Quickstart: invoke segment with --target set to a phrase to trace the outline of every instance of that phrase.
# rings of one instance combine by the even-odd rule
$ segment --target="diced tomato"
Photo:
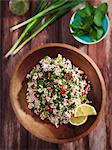
[[[72,77],[72,74],[70,73],[67,74],[67,78],[69,81]]]
[[[82,96],[86,95],[86,93],[84,92],[82,92]]]
[[[85,88],[88,88],[90,86],[87,84],[86,83]]]
[[[61,88],[60,90],[61,94],[65,94],[66,90],[65,88]]]
[[[49,90],[51,90],[51,87],[46,88]]]
[[[53,112],[53,109],[51,108],[50,107],[48,111],[51,113]]]
[[[48,103],[47,107],[48,105],[48,110],[51,114],[53,111],[54,110],[50,107],[50,103]]]
[[[33,85],[32,83],[31,88],[34,89],[35,87],[34,83]]]
[[[37,98],[40,96],[35,93],[34,96]]]

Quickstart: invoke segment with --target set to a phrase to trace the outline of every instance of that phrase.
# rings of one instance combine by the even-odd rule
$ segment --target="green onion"
[[[49,12],[52,10],[53,10],[63,5],[68,1],[66,0],[59,0],[55,2],[47,8],[39,13],[33,17],[15,26],[11,28],[11,31],[15,30],[33,21],[34,20],[44,16]]]
[[[48,20],[36,31],[27,39],[14,51],[12,55],[14,55],[20,50],[31,40],[44,29],[50,24],[56,20],[58,16],[54,16],[50,18],[48,19],[50,20]]]
[[[11,54],[16,48],[26,35],[27,35],[39,24],[42,19],[43,18],[38,18],[40,19],[35,19],[34,21],[27,25],[27,26],[24,31],[23,31],[21,35],[13,46],[10,50],[5,56],[6,58],[11,55]],[[37,9],[36,13],[37,13],[45,9],[48,5],[48,1],[46,0],[40,0],[39,3],[38,9]]]
[[[47,20],[40,28],[36,31],[27,39],[13,52],[12,57],[14,55],[20,50],[31,40],[44,29],[49,25],[52,23],[67,12],[72,8],[77,5],[81,2],[85,1],[83,0],[79,0],[68,4],[67,7],[64,6],[59,9],[58,8],[58,12]],[[65,8],[63,9],[62,10],[64,11],[61,11],[61,8]]]
[[[47,0],[44,0],[40,1],[42,0],[39,1],[43,3],[40,3],[40,7],[38,11],[35,13],[40,12],[34,16],[33,17],[18,25],[17,25],[10,29],[13,30],[14,30],[18,28],[23,26],[24,25],[28,24],[24,31],[23,32],[20,37],[16,42],[12,48],[10,50],[5,56],[6,58],[11,55],[14,55],[20,50],[31,40],[37,35],[44,29],[49,25],[55,21],[70,10],[71,9],[77,5],[82,2],[84,2],[87,0],[56,0],[55,2],[51,2],[49,5]],[[18,47],[17,47],[19,44],[23,39],[26,35],[27,35],[37,26],[44,16],[48,15],[49,13],[50,15],[49,19],[44,22],[44,24],[42,24],[40,28],[39,28],[33,33]]]

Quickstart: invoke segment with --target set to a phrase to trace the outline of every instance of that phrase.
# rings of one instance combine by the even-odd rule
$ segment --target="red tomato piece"
[[[53,112],[53,109],[51,108],[50,107],[48,111],[51,113]]]
[[[90,86],[87,84],[86,83],[85,88],[88,88]]]
[[[50,107],[50,103],[48,103],[47,107],[48,105],[48,110],[51,114],[53,112],[53,108]]]
[[[34,96],[37,98],[40,96],[35,93]]]
[[[82,92],[82,96],[86,95],[86,93],[84,92]]]
[[[33,85],[32,83],[31,88],[34,89],[35,87],[34,83]]]
[[[67,74],[67,78],[69,81],[72,77],[72,74],[70,73]]]
[[[61,88],[60,90],[61,94],[65,94],[66,90],[65,88]]]

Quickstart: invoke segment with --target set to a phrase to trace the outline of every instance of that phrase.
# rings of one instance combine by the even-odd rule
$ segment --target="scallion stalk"
[[[42,2],[44,1],[46,2],[47,1],[47,7],[46,9],[44,5],[42,4],[44,3],[39,3],[41,4],[38,11],[35,13],[39,13],[38,14],[33,17],[31,19],[34,21],[29,22],[27,26],[19,38],[14,45],[10,50],[5,56],[6,57],[8,57],[10,55],[14,55],[21,49],[31,40],[37,35],[44,29],[49,25],[55,21],[60,17],[70,10],[71,9],[77,5],[82,2],[84,2],[87,0],[66,0],[66,3],[65,0],[57,0],[54,2],[52,1],[49,5],[47,0],[39,0]],[[49,19],[39,28],[33,33],[17,48],[17,47],[19,44],[27,34],[29,34],[38,24],[42,19],[44,15],[45,16],[48,15],[49,14],[51,15]],[[29,19],[26,21],[25,22],[27,22]],[[47,12],[46,14],[44,13]],[[36,20],[35,17],[35,16],[36,16]],[[43,10],[44,8],[44,12]],[[22,23],[24,24],[24,22]],[[50,11],[51,10],[53,11]],[[28,23],[25,23],[26,24]]]
[[[66,7],[64,6],[63,6],[59,9],[58,9],[57,13],[56,13],[49,18],[40,28],[36,31],[27,39],[12,53],[12,57],[14,55],[19,51],[31,40],[37,35],[44,29],[49,25],[55,21],[60,17],[70,10],[71,9],[80,3],[86,1],[84,0],[75,0],[75,1],[68,4],[68,6],[66,3]],[[62,11],[61,9],[62,7]]]
[[[62,6],[63,5],[69,1],[67,0],[59,0],[55,2],[50,6],[36,15],[33,17],[19,24],[14,26],[14,27],[11,28],[11,31],[15,30],[27,24],[32,22],[34,20],[40,18],[44,16],[49,12],[57,8]]]
[[[29,24],[27,26],[20,36],[16,42],[10,50],[5,56],[5,58],[6,58],[11,55],[12,52],[16,49],[19,44],[23,39],[26,35],[27,35],[39,24],[42,19],[43,18],[40,18],[36,19]],[[36,11],[36,13],[38,13],[45,9],[48,5],[48,1],[46,0],[41,0],[37,3],[39,3],[38,8]]]

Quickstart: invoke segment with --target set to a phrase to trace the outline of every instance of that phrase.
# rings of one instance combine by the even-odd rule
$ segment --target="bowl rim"
[[[106,104],[106,89],[104,79],[99,69],[93,60],[86,54],[79,49],[77,49],[77,48],[67,44],[59,43],[47,43],[49,44],[45,44],[41,46],[38,46],[32,49],[22,57],[16,65],[12,77],[10,81],[10,89],[9,94],[12,107],[15,113],[17,118],[21,125],[33,135],[38,138],[48,142],[55,143],[59,144],[68,142],[72,142],[76,140],[80,140],[78,139],[83,138],[86,136],[95,128],[102,117],[104,113],[104,109]],[[78,136],[74,137],[75,138],[63,139],[60,140],[56,139],[54,140],[50,138],[47,138],[43,136],[41,136],[32,131],[32,129],[28,127],[22,118],[20,114],[16,109],[16,106],[14,102],[13,104],[14,100],[12,92],[13,94],[13,91],[14,79],[17,71],[24,60],[33,53],[44,48],[48,48],[47,47],[53,48],[51,47],[57,47],[66,48],[72,51],[74,51],[86,59],[92,66],[96,72],[98,76],[101,86],[102,92],[102,99],[101,108],[95,121],[90,127],[90,128],[87,129],[86,132],[83,133]]]
[[[109,33],[110,25],[109,16],[108,18],[107,13],[105,16],[108,24],[107,29],[104,35],[98,40],[94,42],[87,42],[74,35],[72,35],[77,41],[83,44],[91,45],[92,44],[96,44],[103,40],[107,35]],[[75,11],[72,15],[70,21],[69,25],[70,24],[74,21],[73,20],[75,15],[76,15],[77,11]],[[72,28],[70,27],[69,26],[70,32],[70,33],[73,32]],[[84,6],[79,9],[82,9],[86,6]],[[96,7],[95,5],[94,7]]]

